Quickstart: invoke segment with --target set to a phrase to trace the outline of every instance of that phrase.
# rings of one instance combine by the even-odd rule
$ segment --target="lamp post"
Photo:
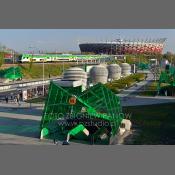
[[[42,71],[43,77],[42,75],[43,79],[43,86],[42,84],[43,88],[42,86],[43,93],[43,97],[45,94],[45,88],[44,83],[45,77],[45,73],[44,60],[45,59],[43,55],[42,64]],[[30,48],[32,48],[38,50],[39,54],[43,53],[36,47],[31,47],[33,46],[29,47]]]
[[[111,41],[111,53],[110,53],[112,57],[112,39]]]
[[[44,77],[45,79],[44,74],[45,74],[44,69],[44,56],[43,58],[43,97],[45,95],[44,88]]]
[[[14,79],[13,81],[15,81],[15,62],[14,58],[15,60],[14,55],[14,51],[12,49],[12,53],[13,63],[13,67]]]
[[[43,93],[43,97],[45,94],[45,88],[44,84],[45,76],[45,66],[44,61],[45,57],[43,55],[42,64],[42,71],[43,77],[42,75],[43,79],[43,89],[42,87]],[[39,49],[39,54],[43,53],[43,51],[42,53]]]

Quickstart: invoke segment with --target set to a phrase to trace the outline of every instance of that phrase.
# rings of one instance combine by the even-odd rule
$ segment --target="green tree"
[[[33,55],[31,59],[30,57],[29,67],[29,71],[31,71],[33,64]]]
[[[164,54],[163,57],[163,58],[168,60],[170,63],[175,64],[175,54],[171,53],[172,52],[168,52]]]
[[[2,52],[0,52],[0,68],[4,62],[4,53]]]

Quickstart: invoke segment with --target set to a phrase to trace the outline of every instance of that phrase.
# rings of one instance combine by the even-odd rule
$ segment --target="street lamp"
[[[111,57],[112,55],[112,39],[111,41]]]
[[[45,74],[44,69],[44,56],[43,59],[43,97],[45,93],[44,92],[44,77],[45,79],[44,74]]]
[[[14,55],[14,51],[12,49],[12,53],[13,63],[13,71],[14,77],[13,81],[15,81],[15,62],[14,58],[15,60]]]
[[[45,88],[44,84],[45,76],[45,66],[44,61],[45,57],[43,55],[42,64],[42,69],[43,77],[42,75],[43,79],[43,89],[42,87],[43,93],[43,97],[45,94]],[[39,54],[43,53],[43,52],[39,50]]]
[[[42,65],[43,71],[42,69],[43,74],[42,78],[43,76],[43,89],[42,87],[43,91],[43,97],[45,94],[45,89],[44,91],[45,87],[44,84],[45,74],[44,76],[45,72],[44,61],[44,55],[42,61]],[[40,51],[37,47],[31,47],[33,46],[29,47],[30,48],[32,48],[38,50],[39,54],[42,53],[44,53]]]

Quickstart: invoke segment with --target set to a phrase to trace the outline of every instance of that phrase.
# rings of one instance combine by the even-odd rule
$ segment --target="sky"
[[[150,38],[154,39],[159,38],[167,38],[163,52],[169,51],[175,53],[175,29],[0,29],[0,43],[5,45],[9,48],[13,49],[19,52],[38,51],[53,51],[62,52],[75,51],[79,51],[78,43],[85,42],[106,41],[106,40],[110,41],[114,40],[118,38],[129,39],[143,39]]]

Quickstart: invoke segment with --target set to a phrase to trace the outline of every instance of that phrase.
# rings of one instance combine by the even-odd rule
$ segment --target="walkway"
[[[149,84],[153,79],[153,75],[150,73],[147,74],[147,79],[143,81],[137,83],[133,86],[129,88],[122,91],[121,93],[117,94],[119,97],[124,97],[129,96],[135,92],[136,92],[144,86]]]
[[[29,144],[40,145],[52,144],[54,143],[46,142],[40,142],[39,137],[39,127],[41,119],[42,111],[42,105],[39,105],[33,104],[31,108],[30,105],[26,103],[22,103],[20,107],[16,104],[12,103],[5,104],[7,103],[0,103],[0,144],[18,144],[31,145]]]
[[[148,105],[156,104],[169,103],[175,103],[175,98],[173,97],[159,96],[153,97],[143,96],[139,96],[137,95],[137,91],[142,88],[146,85],[150,85],[148,84],[151,83],[153,79],[153,75],[150,73],[148,73],[147,79],[144,81],[142,81],[138,83],[137,82],[137,86],[133,86],[127,89],[122,91],[122,92],[116,95],[121,98],[121,102],[122,106],[131,106]]]

